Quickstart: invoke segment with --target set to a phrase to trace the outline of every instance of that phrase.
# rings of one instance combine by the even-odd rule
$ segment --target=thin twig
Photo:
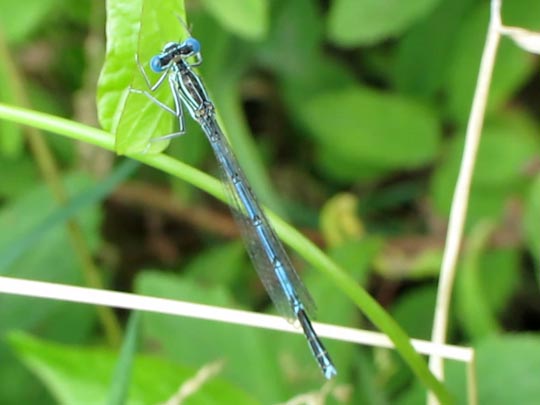
[[[166,314],[228,323],[266,329],[302,334],[301,329],[293,326],[280,316],[264,314],[188,302],[92,288],[66,285],[55,283],[36,281],[0,276],[0,293],[98,305]],[[393,348],[394,344],[385,334],[369,331],[315,322],[313,326],[321,337],[325,337],[340,341],[386,348]],[[426,340],[411,339],[411,343],[419,354],[436,355],[449,359],[467,363],[473,360],[473,350],[466,347],[447,345],[438,345]]]
[[[210,380],[222,372],[225,362],[222,360],[218,360],[204,366],[198,371],[194,377],[185,381],[174,395],[161,405],[183,405],[189,397],[195,394]]]
[[[462,161],[453,197],[439,283],[432,336],[432,342],[442,345],[446,340],[451,293],[452,293],[460,247],[462,243],[464,226],[466,218],[470,190],[478,148],[480,141],[487,101],[500,38],[501,16],[500,18],[501,0],[492,0],[491,7],[491,15],[476,88],[468,124]],[[443,359],[438,356],[431,356],[430,361],[430,370],[440,379],[444,378]],[[432,405],[438,403],[434,396],[429,395],[428,404]]]
[[[473,355],[471,361],[467,363],[466,367],[467,369],[466,376],[467,374],[468,403],[470,405],[478,405],[478,385],[476,367],[476,355],[473,350]]]

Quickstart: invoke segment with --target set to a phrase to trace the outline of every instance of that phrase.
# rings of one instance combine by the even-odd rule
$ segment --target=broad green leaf
[[[46,238],[42,238],[29,250],[6,269],[2,269],[2,274],[44,281],[61,281],[67,284],[79,284],[83,281],[79,263],[73,252],[65,247],[71,245],[65,229],[58,226],[49,230]],[[36,229],[51,212],[55,212],[58,208],[48,189],[43,185],[34,189],[4,208],[0,213],[0,229],[11,230],[0,234],[0,251],[11,245],[14,240],[20,239]],[[49,302],[36,305],[31,303],[32,298],[5,295],[0,297],[0,327],[16,326],[20,327],[33,325],[39,320],[45,319],[53,308],[57,310],[61,308],[62,304],[58,302]],[[80,211],[77,219],[85,233],[90,247],[95,250],[99,240],[99,215],[95,206]],[[87,177],[79,174],[70,177],[66,182],[66,188],[72,193],[77,190],[85,189],[93,184]],[[27,316],[21,318],[18,314],[31,307]]]
[[[468,118],[476,85],[482,52],[485,40],[489,18],[489,3],[484,2],[469,16],[466,22],[456,34],[457,38],[453,50],[448,57],[448,78],[445,86],[448,97],[447,114],[462,125]],[[511,40],[502,40],[498,53],[492,79],[487,109],[488,113],[499,110],[521,87],[530,76],[536,71],[534,58],[513,44]],[[540,23],[537,17],[540,13],[540,2],[533,0],[514,0],[505,2],[503,13],[503,20],[508,19],[520,25],[532,25],[536,29],[540,29]]]
[[[515,112],[511,114],[501,115],[490,121],[482,137],[478,157],[478,162],[475,168],[474,181],[482,185],[488,186],[511,185],[523,179],[527,172],[527,167],[537,158],[540,151],[540,143],[538,139],[538,131],[536,124],[530,116],[523,112]]]
[[[476,365],[475,369],[477,382],[478,404],[501,405],[515,404],[524,405],[536,405],[540,396],[540,386],[535,378],[540,369],[540,357],[533,354],[540,351],[540,337],[536,334],[509,334],[507,335],[489,337],[475,345],[476,355]],[[463,363],[447,361],[445,381],[456,397],[456,404],[467,404],[466,369]],[[398,400],[392,401],[397,405],[412,405],[425,402],[426,395],[424,389],[417,384]]]
[[[390,173],[391,169],[379,167],[368,163],[364,164],[357,159],[345,157],[340,153],[324,146],[324,144],[315,150],[315,161],[321,173],[334,181],[346,183],[357,181],[372,181],[382,178]]]
[[[435,285],[427,285],[411,289],[400,295],[392,306],[391,313],[396,320],[406,331],[411,337],[421,339],[429,339],[431,334],[431,324],[433,320],[434,313],[433,309],[436,301],[436,289]]]
[[[540,146],[536,138],[536,130],[530,118],[525,114],[517,112],[512,114],[506,114],[488,122],[483,131],[476,162],[470,199],[469,219],[499,215],[508,196],[519,189],[519,185],[526,183],[526,169],[540,152]],[[433,175],[431,183],[431,194],[437,210],[442,213],[448,214],[463,152],[464,136],[460,135],[451,140],[445,156]]]
[[[150,71],[148,64],[152,56],[158,54],[167,42],[180,40],[188,35],[177,17],[185,18],[183,1],[175,0],[138,0],[134,1],[118,0],[108,0],[107,5],[107,52],[105,62],[98,83],[98,114],[102,127],[116,135],[116,151],[120,154],[138,153],[145,151],[151,138],[165,135],[173,131],[173,115],[151,102],[144,95],[129,93],[129,87],[142,90],[149,90],[135,60],[137,55],[151,82],[155,83],[159,76]],[[167,105],[172,105],[170,90],[166,82],[154,95]],[[150,152],[162,151],[169,142],[160,142],[151,145]]]
[[[455,0],[451,1],[440,1],[433,14],[419,22],[398,42],[395,61],[392,65],[392,80],[400,92],[423,98],[434,97],[444,84],[449,67],[448,60],[448,55],[454,48],[456,40],[455,33],[459,28],[475,0]]]
[[[0,347],[0,357],[2,360],[0,367],[0,403],[5,404],[14,404],[23,403],[45,405],[56,405],[56,402],[36,376],[31,373],[21,362],[13,352],[11,348],[6,345],[4,334],[2,334],[2,343]]]
[[[38,172],[35,164],[29,156],[21,156],[20,158],[14,159],[8,159],[4,158],[0,159],[0,173],[2,173],[2,180],[0,183],[0,196],[4,198],[16,198],[21,195],[22,195],[29,189],[33,187],[37,184],[38,176]]]
[[[257,50],[257,54],[263,65],[279,73],[297,78],[305,75],[319,66],[312,64],[314,58],[319,51],[318,47],[323,35],[323,25],[315,3],[310,0],[283,1],[277,6],[278,10],[273,11],[272,25],[267,39]],[[290,24],[293,19],[296,24]]]
[[[425,16],[437,5],[440,0],[411,0],[407,1],[391,0],[382,1],[372,0],[334,0],[328,18],[328,36],[336,44],[342,46],[353,46],[374,43],[399,34],[408,28],[419,19]]]
[[[398,96],[365,89],[357,88],[339,91],[327,92],[305,102],[300,118],[310,131],[319,147],[331,150],[336,159],[334,164],[339,166],[342,158],[353,169],[352,165],[357,161],[360,168],[368,165],[383,169],[412,169],[424,166],[433,160],[438,150],[440,133],[436,119],[430,110],[408,99]]]
[[[482,254],[485,249],[491,235],[495,228],[493,223],[488,221],[479,221],[472,229],[467,240],[466,250],[464,248],[463,263],[459,277],[459,282],[456,289],[457,315],[465,332],[473,340],[485,337],[500,331],[495,315],[489,306],[484,293],[485,289],[480,277],[480,259]]]
[[[518,111],[507,113],[487,122],[483,131],[474,171],[470,200],[470,208],[468,217],[472,222],[476,218],[499,215],[508,196],[515,192],[527,181],[526,170],[540,150],[540,146],[536,139],[536,125],[527,114]],[[448,213],[463,153],[464,135],[451,139],[442,162],[437,167],[431,180],[431,197],[437,209],[444,214]]]
[[[276,402],[284,399],[284,394],[278,377],[287,371],[279,368],[277,348],[271,342],[272,332],[218,322],[165,315],[148,313],[143,315],[143,339],[158,346],[160,354],[179,363],[198,368],[205,364],[221,359],[225,359],[224,375],[266,403]],[[136,292],[141,294],[227,307],[234,307],[230,294],[220,287],[203,287],[193,282],[176,277],[155,272],[144,272],[136,279]],[[300,336],[289,336],[289,339],[304,339]]]
[[[537,176],[531,188],[527,197],[523,221],[523,225],[525,234],[525,238],[529,251],[536,260],[537,268],[537,273],[540,262],[540,176]],[[536,275],[540,278],[540,273]]]
[[[223,244],[215,248],[206,250],[194,259],[184,268],[183,273],[202,283],[209,285],[219,285],[224,286],[231,285],[233,281],[237,278],[239,272],[245,269],[247,262],[246,252],[242,242],[236,241],[231,243]]]
[[[24,140],[22,131],[20,126],[9,122],[2,121],[0,124],[0,156],[3,158],[20,158],[23,151],[24,145]],[[0,98],[2,98],[1,94]]]
[[[8,244],[0,249],[0,274],[4,272],[18,259],[33,248],[35,244],[42,240],[47,233],[59,226],[74,218],[77,214],[92,204],[104,199],[116,185],[132,173],[138,166],[138,162],[129,160],[125,160],[109,177],[77,195],[63,205],[59,207],[48,215],[39,223],[31,229],[22,237],[16,238]]]
[[[391,403],[390,398],[390,393],[386,389],[387,385],[387,381],[383,381],[380,364],[375,364],[371,349],[361,347],[356,352],[355,356],[351,360],[357,363],[358,371],[352,381],[356,389],[352,392],[352,399],[350,403],[359,404],[381,405]]]
[[[491,337],[481,342],[476,346],[477,354],[478,386],[479,404],[499,405],[508,404],[532,405],[537,403],[540,395],[540,387],[534,377],[540,371],[540,358],[532,354],[540,351],[540,339],[537,335],[517,334],[498,337]],[[502,380],[506,383],[501,384]]]
[[[8,295],[0,296],[0,332],[13,328],[34,328],[40,325],[40,331],[45,336],[54,336],[69,341],[78,341],[87,334],[94,320],[95,311],[91,308],[71,305],[60,302]],[[83,284],[83,279],[79,261],[72,249],[65,249],[71,243],[64,228],[57,226],[48,231],[47,237],[34,242],[31,249],[29,249],[6,269],[2,269],[2,273],[18,277],[48,281],[60,281],[67,284]],[[28,236],[50,213],[59,210],[47,187],[43,186],[31,191],[0,212],[0,228],[13,230],[0,236],[0,252],[13,244],[13,240],[21,239]],[[95,249],[98,243],[99,216],[95,208],[80,210],[78,221],[91,248]],[[92,184],[87,177],[81,175],[68,178],[67,187],[70,192],[88,187]],[[8,255],[4,253],[2,258]]]
[[[481,218],[495,218],[501,216],[508,194],[508,189],[499,187],[489,187],[476,184],[473,184],[470,194],[468,204],[467,222],[472,224],[477,220]],[[450,165],[446,160],[436,170],[433,174],[430,180],[430,188],[429,193],[436,212],[445,217],[449,215],[458,173],[456,166]]]
[[[356,80],[353,75],[346,67],[327,57],[318,54],[311,57],[299,72],[288,71],[282,75],[281,87],[284,94],[284,100],[294,119],[299,126],[309,126],[304,119],[306,100],[341,89],[354,89],[356,85]],[[347,182],[359,179],[372,179],[388,172],[388,169],[376,167],[367,162],[361,162],[354,157],[349,159],[333,149],[321,145],[314,150],[314,157],[315,163],[323,176],[342,182]],[[340,164],[336,165],[337,160]]]
[[[58,301],[46,300],[10,295],[0,295],[0,335],[4,336],[12,329],[39,331],[40,335],[66,342],[79,342],[87,338],[92,331],[96,320],[95,307],[69,304]],[[64,227],[57,227],[49,231],[46,238],[41,240],[8,268],[9,274],[16,277],[78,285],[83,283],[79,260],[70,248],[71,244]],[[5,205],[0,212],[0,229],[4,230],[0,235],[0,250],[3,250],[15,240],[26,236],[52,212],[58,209],[52,196],[46,186],[40,185],[32,188],[25,194]],[[10,355],[5,355],[6,347],[3,341],[0,346],[0,403],[11,403],[14,398],[32,400],[35,384],[26,373],[22,373],[16,360]],[[77,219],[92,250],[99,244],[99,216],[96,206],[79,213]],[[71,195],[92,186],[93,182],[83,174],[71,175],[64,184]],[[17,395],[16,388],[21,387],[22,392]]]
[[[13,44],[19,44],[25,40],[38,29],[39,25],[43,23],[50,15],[58,12],[59,0],[27,0],[23,2],[16,2],[9,0],[0,0],[0,8],[2,11],[0,14],[0,25],[8,43]]]
[[[10,338],[11,345],[28,368],[39,377],[53,394],[59,404],[65,405],[82,404],[105,404],[112,377],[117,354],[101,348],[88,348],[62,345],[57,343],[42,341],[23,334],[12,334]],[[127,405],[134,405],[164,403],[175,394],[183,383],[194,377],[196,370],[172,364],[161,359],[143,356],[138,356],[135,360],[131,385]],[[257,402],[241,391],[215,376],[204,384],[189,397],[189,404],[220,404],[224,403],[247,404],[256,404]]]
[[[203,0],[203,3],[208,11],[225,27],[232,32],[248,40],[259,40],[264,38],[267,32],[269,23],[269,13],[268,0]]]
[[[512,303],[512,300],[520,287],[521,277],[520,269],[521,265],[521,250],[517,248],[498,248],[500,249],[487,251],[480,257],[480,272],[479,274],[484,296],[493,313],[497,315],[503,314]]]

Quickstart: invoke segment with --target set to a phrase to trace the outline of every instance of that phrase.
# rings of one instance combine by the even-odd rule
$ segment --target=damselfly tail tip
[[[329,364],[323,369],[323,373],[326,379],[329,380],[333,378],[337,375],[337,370],[333,364]]]
[[[330,379],[337,375],[337,371],[327,351],[322,343],[319,339],[310,321],[303,308],[301,308],[296,312],[297,318],[301,325],[311,350],[322,372],[326,379]]]

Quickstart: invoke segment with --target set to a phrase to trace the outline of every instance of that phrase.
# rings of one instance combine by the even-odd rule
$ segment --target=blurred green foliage
[[[96,94],[101,127],[115,134],[119,154],[139,153],[151,138],[175,131],[173,118],[143,98],[126,95],[127,86],[144,88],[133,55],[144,64],[168,42],[187,36],[175,13],[186,18],[203,47],[204,62],[200,69],[238,156],[261,200],[307,233],[391,312],[412,337],[429,339],[444,233],[463,147],[465,131],[488,21],[489,3],[483,0],[428,0],[375,2],[366,0],[209,0],[178,2],[164,0],[145,3],[141,20],[132,16],[140,11],[141,1],[85,1],[47,0],[19,2],[1,0],[0,27],[0,101],[18,105],[28,100],[33,108],[97,125]],[[538,59],[503,39],[497,61],[471,193],[466,238],[455,289],[450,341],[478,348],[478,388],[480,404],[536,404],[540,389],[534,377],[540,372],[538,274],[540,263],[540,140]],[[94,203],[76,216],[107,288],[225,306],[269,311],[273,310],[249,263],[225,208],[183,183],[144,167],[103,203]],[[164,403],[204,365],[225,358],[224,370],[190,397],[190,403],[276,403],[321,388],[322,380],[301,336],[154,314],[142,314],[139,350],[133,365],[128,404]],[[103,403],[110,391],[118,350],[108,346],[93,307],[4,295],[0,297],[0,404]],[[66,209],[54,199],[41,177],[35,153],[20,127],[0,122],[0,252],[33,233],[48,216]],[[426,393],[395,354],[336,342],[327,342],[340,371],[327,403],[419,403]],[[65,229],[57,225],[0,274],[70,284],[84,284],[81,266]],[[111,156],[56,136],[40,133],[50,146],[70,197],[91,189],[115,173]],[[297,262],[299,270],[319,306],[319,320],[354,327],[370,327],[353,304],[319,274]],[[172,142],[166,153],[214,173],[215,163],[199,129],[188,121],[188,134]],[[505,0],[502,19],[509,24],[540,31],[539,0]],[[447,382],[459,403],[465,403],[464,366],[449,362]],[[105,45],[105,15],[120,24],[106,28],[123,32]],[[353,205],[334,203],[344,195],[352,196]],[[169,104],[168,88],[157,96]],[[156,143],[153,152],[168,146]]]

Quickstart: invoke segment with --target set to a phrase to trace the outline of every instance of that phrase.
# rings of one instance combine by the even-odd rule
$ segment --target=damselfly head
[[[159,73],[165,71],[171,62],[175,62],[181,58],[182,58],[182,44],[175,42],[169,42],[164,46],[162,51],[160,54],[153,57],[150,62],[150,67],[155,73]]]
[[[201,48],[200,42],[194,38],[193,37],[189,37],[183,42],[181,47],[182,49],[182,54],[185,56],[192,56],[200,52]]]
[[[150,68],[151,68],[153,72],[158,73],[163,72],[167,67],[168,63],[163,63],[163,60],[162,55],[155,55],[150,61]]]
[[[179,46],[182,45],[177,42],[169,42],[163,47],[162,52],[162,54],[173,54],[177,52],[178,52]]]

